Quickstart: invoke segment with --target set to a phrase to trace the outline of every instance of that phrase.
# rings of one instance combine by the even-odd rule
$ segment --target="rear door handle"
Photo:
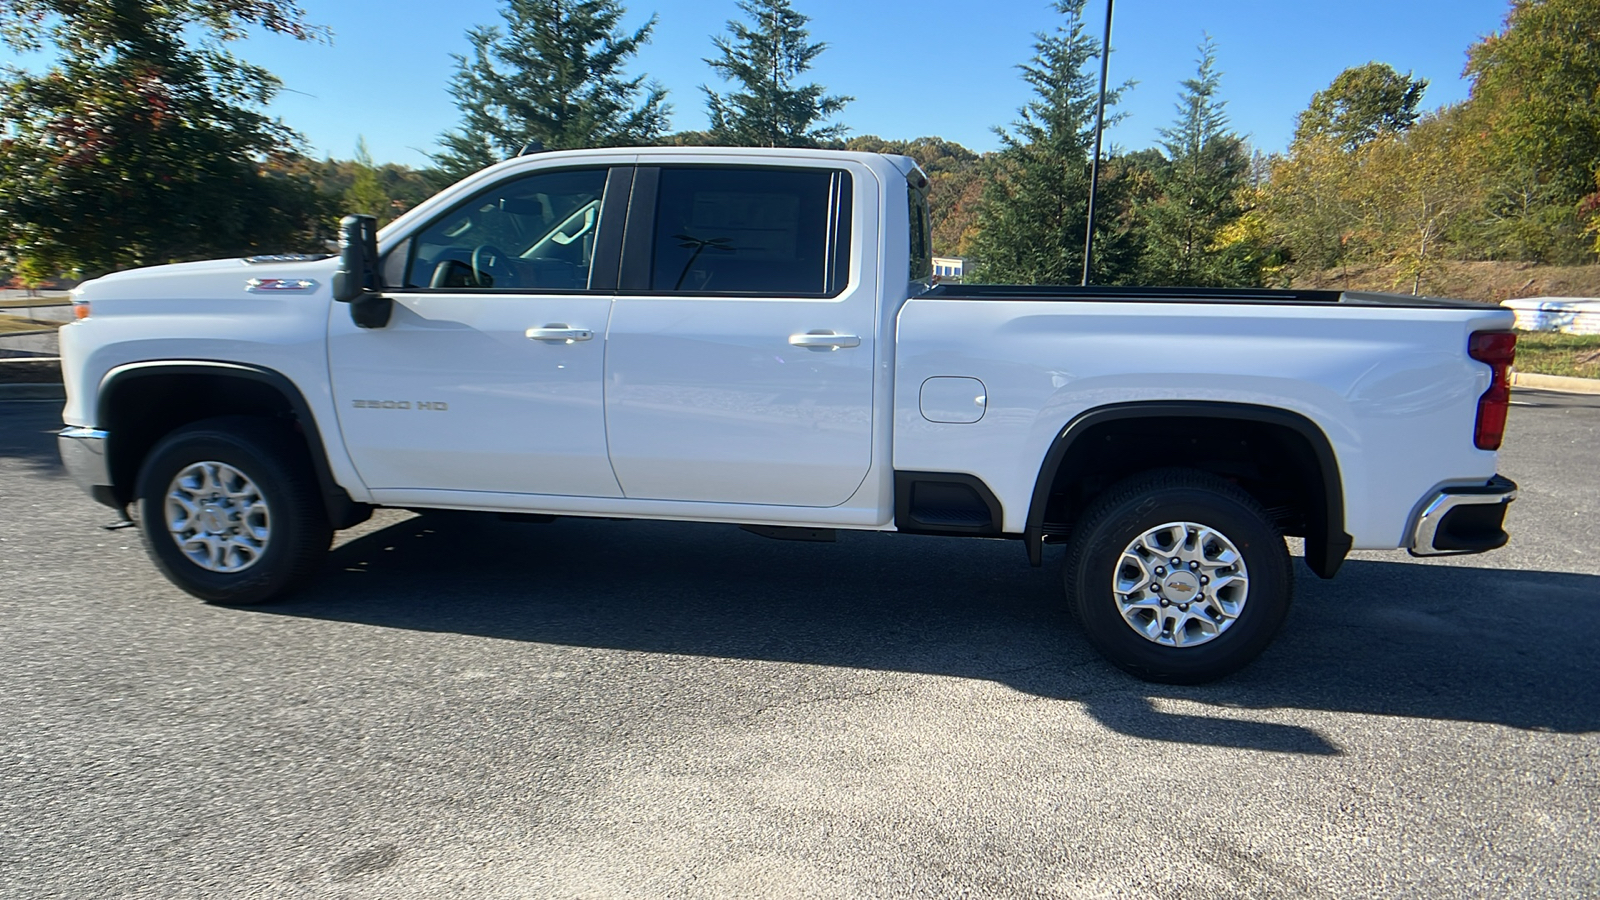
[[[836,334],[830,331],[822,331],[818,330],[802,334],[793,334],[788,339],[788,343],[792,346],[818,350],[833,350],[858,347],[861,342],[859,336],[853,335]]]
[[[570,344],[578,342],[591,340],[594,336],[594,331],[587,329],[573,328],[563,324],[553,324],[540,327],[527,329],[525,335],[528,339],[551,343],[561,343]]]

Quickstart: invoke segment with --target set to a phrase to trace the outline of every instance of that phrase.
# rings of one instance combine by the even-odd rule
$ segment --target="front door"
[[[334,304],[329,343],[331,375],[344,440],[363,481],[371,490],[432,490],[621,497],[607,457],[602,389],[605,335],[615,282],[615,241],[607,238],[624,203],[632,169],[601,166],[519,175],[481,192],[433,221],[394,250],[406,258],[385,264],[386,271],[403,272],[403,284],[385,290],[395,303],[388,326],[371,330],[354,327],[343,304]],[[603,247],[613,246],[609,266]]]
[[[870,272],[852,271],[851,253],[855,179],[835,166],[791,167],[682,166],[638,169],[623,266],[623,282],[612,313],[606,364],[606,408],[611,462],[628,498],[819,507],[840,506],[860,487],[871,464],[876,284]]]

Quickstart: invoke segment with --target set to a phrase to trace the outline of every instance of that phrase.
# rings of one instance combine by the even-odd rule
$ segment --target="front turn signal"
[[[73,301],[73,315],[75,320],[82,320],[88,318],[91,314],[91,306],[89,302],[85,301]]]

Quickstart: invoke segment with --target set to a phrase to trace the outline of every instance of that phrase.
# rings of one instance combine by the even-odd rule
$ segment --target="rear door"
[[[613,306],[606,359],[606,417],[611,464],[628,498],[823,507],[841,505],[859,488],[871,464],[877,284],[851,245],[862,232],[856,210],[875,211],[876,181],[866,168],[822,161],[810,165],[797,161],[783,166],[679,165],[640,168],[636,174],[618,296]]]

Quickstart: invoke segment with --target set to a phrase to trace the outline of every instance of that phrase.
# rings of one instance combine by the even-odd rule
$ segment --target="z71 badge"
[[[448,403],[440,401],[425,401],[361,400],[352,400],[352,405],[356,408],[409,410],[411,409],[431,411],[448,411]]]

